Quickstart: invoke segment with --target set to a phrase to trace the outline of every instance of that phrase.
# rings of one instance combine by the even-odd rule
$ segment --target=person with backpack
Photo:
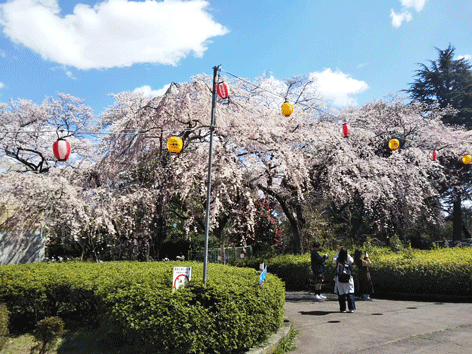
[[[314,279],[315,287],[315,294],[314,299],[317,301],[321,301],[327,298],[321,294],[322,284],[325,276],[327,272],[326,264],[325,263],[328,257],[327,253],[322,256],[318,253],[321,251],[321,244],[318,242],[314,242],[312,246],[311,257],[311,266]]]
[[[338,299],[340,307],[340,312],[345,313],[346,311],[346,298],[347,300],[348,308],[348,312],[351,313],[356,312],[356,307],[354,295],[354,280],[352,275],[351,266],[354,262],[353,258],[349,255],[347,250],[345,247],[341,247],[340,251],[332,258],[336,265],[336,278],[335,283],[334,292],[338,294]]]

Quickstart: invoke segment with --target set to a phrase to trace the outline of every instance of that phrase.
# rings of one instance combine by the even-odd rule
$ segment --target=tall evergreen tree
[[[458,110],[458,114],[443,116],[443,123],[461,125],[469,129],[472,129],[472,66],[469,61],[464,58],[454,59],[455,48],[449,44],[448,49],[442,50],[437,48],[439,55],[438,59],[430,62],[430,67],[424,64],[420,64],[420,69],[416,70],[415,81],[410,84],[410,88],[405,90],[415,100],[431,105],[437,102],[442,109],[450,106]]]
[[[472,129],[472,66],[469,61],[464,58],[454,59],[455,48],[449,44],[448,49],[442,50],[438,49],[439,57],[437,61],[430,61],[431,65],[430,68],[424,64],[418,64],[422,67],[417,70],[416,78],[414,82],[410,84],[410,88],[404,91],[409,93],[413,99],[431,106],[437,104],[442,108],[451,107],[458,111],[457,113],[444,115],[441,120],[446,124],[453,124],[462,126],[468,129]],[[453,222],[453,240],[461,240],[463,227],[461,213],[461,202],[466,186],[471,181],[468,179],[460,178],[455,184],[450,184],[443,194],[446,196],[452,196],[453,206],[452,218]],[[458,170],[455,166],[457,165],[456,161],[446,163],[444,160],[443,165],[450,173],[458,176],[463,174],[462,169]]]

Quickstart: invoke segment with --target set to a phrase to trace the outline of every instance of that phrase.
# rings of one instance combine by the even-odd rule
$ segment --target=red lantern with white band
[[[344,137],[348,137],[350,134],[350,127],[346,124],[348,123],[344,123],[342,127],[342,133]]]
[[[71,151],[71,147],[69,142],[64,139],[60,138],[53,144],[53,151],[55,156],[57,160],[61,161],[65,161],[69,158]]]
[[[224,82],[222,82],[218,84],[216,88],[217,90],[218,95],[223,99],[228,98],[229,94],[229,90],[228,85]]]
[[[429,152],[429,158],[434,161],[437,159],[437,151],[435,150],[433,150]]]

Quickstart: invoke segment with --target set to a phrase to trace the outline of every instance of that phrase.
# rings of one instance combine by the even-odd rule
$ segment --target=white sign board
[[[191,279],[191,267],[174,267],[173,270],[173,291],[177,290],[180,286],[185,286]]]

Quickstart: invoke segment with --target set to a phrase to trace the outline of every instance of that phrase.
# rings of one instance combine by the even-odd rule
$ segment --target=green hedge
[[[302,255],[281,255],[268,259],[256,259],[238,260],[234,265],[241,267],[248,267],[256,269],[259,269],[259,264],[263,262],[267,265],[269,273],[273,274],[282,279],[285,284],[286,290],[296,291],[297,290],[309,290],[313,284],[311,266],[311,262],[310,253]],[[334,277],[334,264],[332,264],[332,257],[337,253],[334,251],[328,251],[329,260],[326,263],[328,269],[328,273],[325,278],[326,280],[325,284],[327,289],[331,289],[334,288],[334,282],[331,284]]]
[[[382,294],[395,293],[428,294],[434,294],[462,296],[472,296],[472,247],[463,248],[447,248],[428,251],[406,249],[403,253],[392,253],[373,258],[372,275],[375,291]]]
[[[375,293],[384,296],[396,293],[427,294],[472,296],[472,247],[439,249],[428,251],[406,248],[400,253],[395,253],[386,248],[374,248],[368,251],[372,262],[371,271]],[[308,290],[312,284],[312,276],[310,262],[310,253],[303,255],[284,255],[264,260],[270,273],[274,274],[284,281],[287,290]],[[327,264],[328,272],[325,278],[325,290],[332,291],[334,287],[334,264],[332,260],[337,251],[329,251]],[[237,262],[238,266],[258,268],[261,258],[251,260],[244,260]],[[349,250],[349,254],[353,255],[354,250]]]
[[[6,303],[10,312],[10,325],[13,330],[31,330],[33,325],[41,319],[58,315],[68,323],[75,322],[99,325],[108,332],[108,339],[121,339],[122,343],[137,347],[140,353],[150,352],[171,353],[226,353],[247,349],[261,342],[278,329],[283,321],[285,297],[283,283],[276,277],[270,274],[266,277],[263,287],[259,285],[259,273],[254,270],[214,264],[208,265],[207,285],[202,284],[203,264],[195,262],[164,262],[142,263],[136,262],[78,263],[16,265],[0,267],[0,300]],[[187,287],[172,293],[172,272],[174,266],[192,266],[192,280]]]

